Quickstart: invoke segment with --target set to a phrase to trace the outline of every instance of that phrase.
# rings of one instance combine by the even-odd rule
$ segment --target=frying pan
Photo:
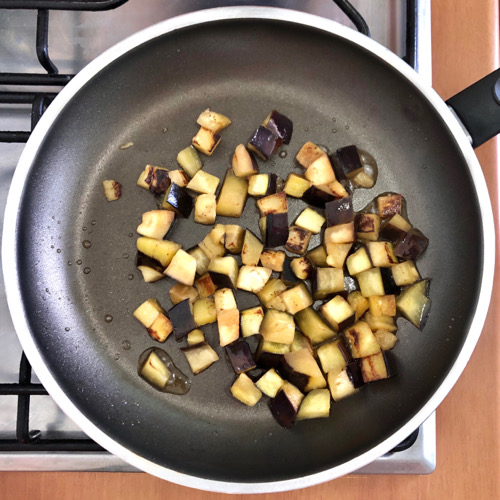
[[[263,8],[224,8],[198,12],[160,23],[120,43],[90,64],[61,92],[34,130],[17,168],[7,204],[3,242],[3,261],[9,305],[17,333],[37,375],[58,404],[86,433],[110,451],[142,470],[177,483],[207,490],[231,492],[278,491],[308,486],[354,471],[392,449],[431,415],[459,377],[478,339],[488,307],[494,267],[494,231],[490,202],[481,169],[462,127],[445,104],[403,61],[371,40],[333,22],[298,12]],[[264,401],[249,409],[231,397],[229,388],[235,378],[219,346],[220,361],[194,379],[186,396],[163,394],[150,387],[137,374],[138,357],[154,343],[131,314],[143,300],[156,296],[168,310],[170,281],[145,284],[134,267],[135,231],[141,214],[156,207],[152,195],[134,184],[146,163],[175,168],[175,158],[196,133],[196,116],[208,106],[233,118],[214,157],[204,157],[205,170],[222,178],[236,144],[246,141],[272,108],[292,118],[295,130],[286,155],[261,164],[261,171],[285,176],[297,168],[293,157],[307,139],[332,149],[355,143],[378,161],[379,177],[375,189],[355,192],[356,210],[384,191],[397,191],[406,197],[410,221],[427,235],[431,243],[418,265],[423,276],[433,278],[430,295],[434,307],[423,333],[400,319],[395,355],[398,375],[386,381],[370,384],[353,397],[332,406],[331,418],[298,423],[288,431],[275,424]],[[210,229],[189,220],[178,221],[168,237],[188,248],[198,243]],[[101,192],[103,179],[117,179],[124,187],[120,201],[108,203]],[[221,223],[238,223],[257,232],[257,210],[249,200],[242,220],[220,219]],[[170,337],[163,346],[183,373],[191,373],[176,341]],[[206,327],[207,341],[217,347],[217,329]],[[237,295],[240,309],[255,304],[249,296]],[[291,203],[290,221],[304,205],[299,201]]]

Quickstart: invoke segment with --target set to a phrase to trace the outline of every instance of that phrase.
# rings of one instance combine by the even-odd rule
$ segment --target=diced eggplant
[[[296,329],[294,335],[294,339],[290,347],[290,351],[293,352],[303,349],[307,349],[312,355],[315,355],[314,351],[309,340],[303,333]]]
[[[193,286],[196,274],[196,259],[185,251],[181,249],[179,249],[166,269],[165,268],[164,274],[185,285]]]
[[[374,267],[390,267],[398,263],[398,260],[394,254],[394,250],[392,242],[378,241],[368,241],[367,245],[371,260]]]
[[[260,199],[257,202],[257,206],[260,210],[261,216],[265,216],[269,214],[274,214],[287,213],[288,210],[288,206],[285,192],[281,192],[279,193],[273,194]]]
[[[201,194],[210,194],[214,195],[220,182],[219,178],[202,170],[199,170],[190,181],[186,187],[191,190]]]
[[[234,289],[236,286],[239,271],[238,264],[235,258],[231,256],[221,257],[212,259],[208,267],[209,274],[214,284],[219,288],[230,288]]]
[[[211,225],[215,223],[216,219],[216,198],[215,194],[202,194],[196,197],[195,203],[194,222],[206,225]]]
[[[260,260],[262,266],[272,270],[276,272],[282,272],[284,263],[286,256],[285,252],[278,250],[279,251],[273,250],[266,250],[261,253]]]
[[[147,330],[150,337],[159,342],[163,343],[173,331],[173,327],[171,322],[169,318],[162,313],[160,313],[151,326]]]
[[[213,283],[212,279],[208,273],[206,273],[201,276],[195,281],[195,287],[200,297],[201,298],[205,298],[210,296],[214,294],[218,287]]]
[[[188,147],[179,152],[177,156],[177,161],[182,168],[186,173],[191,178],[201,169],[203,165],[201,160],[196,149],[192,146],[188,146]]]
[[[114,180],[104,180],[103,185],[104,193],[107,201],[116,201],[121,197],[122,193],[122,185],[118,182]]]
[[[178,250],[181,248],[181,244],[166,240],[158,240],[147,237],[139,237],[137,240],[137,250],[140,252],[157,261],[165,268],[168,266]]]
[[[185,299],[185,300],[177,304],[170,309],[169,308],[168,314],[172,323],[174,335],[177,341],[181,340],[186,335],[193,330],[197,328],[192,311],[192,306],[190,303],[189,299]]]
[[[333,168],[327,155],[325,154],[318,158],[306,169],[305,174],[305,178],[311,182],[315,186],[324,185],[328,185],[336,180]]]
[[[149,211],[142,214],[142,222],[137,228],[137,232],[143,236],[161,240],[166,235],[175,219],[175,215],[173,212],[166,210],[152,210],[154,211]]]
[[[261,325],[260,333],[264,339],[273,342],[285,344],[290,344],[293,342],[295,327],[293,316],[285,312],[274,310],[267,310],[264,316],[264,319]]]
[[[355,317],[356,321],[360,319],[365,313],[369,308],[369,303],[367,299],[362,295],[360,291],[356,291],[349,294],[347,298],[348,302],[355,311]]]
[[[353,253],[348,257],[347,256],[346,264],[350,275],[354,276],[373,267],[369,254],[365,246],[361,246]]]
[[[360,288],[361,292],[364,297],[369,297],[375,295],[385,295],[385,290],[383,284],[380,268],[372,268],[359,273],[356,275]]]
[[[292,288],[281,293],[280,297],[285,306],[286,310],[289,314],[294,315],[298,312],[312,305],[313,301],[312,297],[304,283],[302,283]]]
[[[283,213],[273,213],[266,215],[265,244],[265,248],[273,248],[285,245],[287,241],[289,233],[288,224],[288,212]]]
[[[158,281],[166,276],[163,273],[164,267],[160,263],[160,262],[138,251],[136,257],[136,266],[139,271],[141,271],[144,281],[149,283]]]
[[[273,278],[275,279],[270,279],[266,285],[257,295],[259,299],[266,308],[268,308],[271,301],[277,296],[278,296],[288,288],[286,286],[281,279]]]
[[[207,156],[211,156],[219,144],[221,140],[221,136],[214,132],[202,126],[196,135],[192,140],[192,145],[199,151]]]
[[[270,190],[269,187],[271,178],[270,174],[255,174],[248,177],[248,193],[250,196],[259,197],[266,196]]]
[[[326,243],[326,265],[336,268],[341,269],[343,268],[347,257],[354,243]]]
[[[325,151],[315,144],[309,141],[310,142],[305,143],[296,155],[296,159],[301,166],[307,168],[315,161],[322,156],[326,155]]]
[[[384,289],[386,294],[398,295],[401,291],[401,287],[396,284],[393,278],[392,268],[385,267],[381,267],[380,270],[382,278]],[[405,261],[408,262],[413,262],[411,261]]]
[[[330,408],[331,402],[330,391],[327,389],[315,389],[307,394],[301,404],[296,417],[296,421],[319,418],[328,418],[330,414]]]
[[[303,280],[310,278],[313,274],[315,269],[314,267],[306,257],[298,258],[292,260],[290,266],[294,274],[298,279]]]
[[[220,359],[214,349],[206,342],[202,342],[197,344],[180,349],[183,352],[194,375],[198,374],[210,367],[214,363]]]
[[[370,314],[374,316],[380,316],[385,315],[392,316],[396,316],[396,299],[394,295],[384,295],[382,296],[372,296],[368,298]]]
[[[363,380],[366,383],[388,378],[391,376],[391,372],[388,360],[386,362],[386,354],[384,351],[367,357],[362,358],[360,362]]]
[[[240,178],[235,176],[233,171],[229,169],[226,174],[217,202],[217,206],[216,211],[218,216],[236,217],[240,217],[244,209],[246,201],[248,188],[248,184],[246,178]]]
[[[268,369],[273,368],[277,369],[281,366],[281,362],[283,355],[291,350],[291,344],[284,344],[268,341],[263,338],[261,338],[255,357],[258,366]]]
[[[347,368],[344,368],[340,370],[333,370],[328,373],[328,384],[330,391],[333,400],[337,402],[343,399],[356,393],[359,389],[356,388],[347,371]]]
[[[301,255],[305,254],[307,250],[312,234],[310,231],[300,228],[296,226],[291,226],[289,229],[288,239],[287,239],[285,247],[288,251]]]
[[[394,251],[395,255],[403,260],[411,260],[416,261],[426,249],[429,243],[428,238],[423,235],[418,229],[412,228],[405,234],[400,237],[394,247]]]
[[[391,217],[397,214],[401,214],[402,210],[403,199],[401,194],[389,194],[381,196],[383,195],[377,197],[377,210],[380,217],[383,218]]]
[[[290,173],[285,183],[283,191],[289,196],[297,198],[301,198],[306,190],[312,186],[312,183],[303,176],[294,173]]]
[[[285,379],[294,384],[297,388],[303,392],[308,392],[312,390],[326,387],[326,381],[316,361],[311,353],[308,349],[303,349],[297,351],[284,354],[282,361],[281,371]]]
[[[241,254],[241,260],[244,265],[258,265],[264,246],[256,236],[250,231],[246,229],[243,244]]]
[[[311,263],[313,265],[317,267],[328,267],[327,258],[327,253],[324,246],[320,245],[307,252],[305,256]]]
[[[373,332],[380,346],[383,351],[389,350],[393,348],[398,339],[395,334],[386,330],[381,329]]]
[[[196,271],[198,275],[203,275],[207,272],[208,266],[210,262],[210,258],[206,254],[198,245],[187,252],[194,257],[196,261]]]
[[[257,380],[256,385],[264,394],[272,398],[274,398],[283,385],[284,381],[276,371],[275,369],[271,368],[263,375]]]
[[[260,333],[260,327],[264,317],[264,311],[261,306],[257,306],[241,311],[241,331],[243,338],[249,337]]]
[[[309,231],[314,234],[318,234],[321,230],[322,227],[325,222],[325,218],[320,214],[307,206],[299,215],[295,222],[295,225],[301,228]]]
[[[393,316],[384,315],[376,316],[372,315],[368,310],[364,315],[362,319],[367,323],[373,332],[383,329],[393,333],[397,331],[397,327],[395,319]]]
[[[430,311],[431,301],[428,297],[428,291],[430,283],[430,279],[424,279],[413,284],[406,288],[396,300],[397,308],[403,315],[407,319],[418,328],[422,330],[426,323]]]
[[[237,280],[236,287],[243,290],[254,293],[260,292],[264,287],[268,281],[272,273],[271,269],[258,266],[248,266],[244,265],[240,268]]]
[[[363,165],[362,165],[358,149],[355,145],[350,145],[337,150],[337,156],[339,161],[339,165],[341,169],[344,176],[348,179],[352,179],[359,173],[363,171]]]
[[[268,129],[280,138],[284,144],[289,144],[292,136],[293,130],[293,124],[291,120],[287,117],[283,115],[275,110],[273,110],[264,121],[262,125]]]
[[[308,204],[318,208],[324,208],[327,203],[335,200],[336,197],[328,187],[325,191],[325,186],[316,186],[312,185],[303,193],[302,198]]]
[[[199,294],[197,290],[192,286],[185,285],[181,283],[177,283],[170,289],[169,293],[170,299],[173,305],[174,305],[188,298],[192,304],[198,298]]]
[[[329,202],[325,204],[325,211],[326,217],[327,227],[334,226],[341,224],[345,224],[354,221],[354,213],[352,201],[352,195],[344,198],[334,200]]]
[[[283,141],[280,137],[262,125],[261,124],[250,139],[247,145],[248,149],[249,149],[256,154],[263,160],[269,159],[277,150]]]
[[[343,297],[337,295],[321,307],[321,313],[336,331],[341,331],[353,325],[355,321],[355,311]]]
[[[350,349],[353,358],[361,358],[375,354],[380,352],[380,347],[368,323],[359,320],[358,322],[344,331],[344,337]]]
[[[344,185],[340,182],[336,180],[328,184],[329,189],[335,197],[337,199],[341,199],[349,197],[350,195],[348,191]]]
[[[312,307],[309,307],[297,313],[294,318],[299,328],[309,339],[312,345],[314,346],[332,338],[336,335],[335,331],[326,324],[321,317]]]
[[[285,428],[290,428],[294,422],[301,403],[304,397],[304,395],[294,386],[285,380],[282,387],[274,398],[269,402],[270,409],[273,416],[278,423]]]
[[[411,229],[411,224],[407,221],[400,215],[396,214],[387,221],[381,228],[379,233],[379,237],[392,242],[395,243]]]
[[[140,321],[146,328],[149,328],[157,318],[159,314],[163,313],[163,310],[157,300],[152,298],[147,300],[140,305],[133,313],[134,317]]]
[[[312,274],[311,284],[314,300],[324,299],[344,290],[344,273],[343,269],[335,268],[331,268],[316,268]]]
[[[213,298],[208,297],[196,300],[193,304],[193,315],[194,321],[198,327],[199,327],[216,322],[217,318],[215,303]]]
[[[148,184],[150,192],[156,195],[163,194],[166,192],[171,183],[171,181],[168,170],[164,168],[153,166],[149,166],[148,174],[145,180],[145,183]]]
[[[358,213],[355,218],[355,225],[356,235],[357,239],[374,241],[378,240],[380,227],[380,218],[378,214],[366,213]]]
[[[207,234],[205,238],[199,243],[199,247],[207,257],[210,261],[216,258],[224,256],[226,252],[224,245],[219,241],[214,240],[212,236],[212,231]]]
[[[217,322],[219,334],[219,340],[221,346],[225,346],[235,341],[239,338],[239,331],[240,313],[238,309],[229,309],[217,313]]]
[[[162,204],[162,208],[173,211],[177,215],[184,218],[188,218],[190,216],[193,206],[193,199],[185,190],[174,183],[172,183],[167,190]]]
[[[256,368],[256,364],[254,360],[249,346],[246,341],[241,339],[230,344],[225,347],[229,360],[236,374],[244,373]]]
[[[416,281],[420,279],[420,275],[415,265],[414,261],[408,260],[395,265],[390,269],[395,285],[399,286],[404,286],[413,284]],[[388,290],[387,289],[388,293],[394,293]]]
[[[149,163],[141,173],[137,181],[137,185],[142,188],[148,190],[149,186],[146,182],[146,180],[149,174],[150,168],[153,168]]]
[[[157,388],[162,389],[166,386],[172,374],[172,373],[166,365],[154,351],[151,351],[140,371],[140,375]]]
[[[356,236],[355,233],[355,226],[353,222],[346,223],[328,227],[325,229],[324,236],[324,244],[337,243],[350,243],[354,242]]]
[[[208,108],[198,116],[197,120],[197,124],[204,128],[208,129],[217,134],[231,124],[231,120],[227,117]]]
[[[178,170],[173,170],[169,171],[169,177],[172,183],[176,183],[179,187],[184,188],[189,184],[190,178],[187,173],[183,170],[181,169],[176,169]]]
[[[227,251],[232,254],[237,254],[241,253],[243,245],[245,230],[241,226],[233,224],[225,225],[225,230],[224,245]]]
[[[252,407],[259,401],[262,396],[262,392],[258,389],[250,378],[245,373],[241,373],[231,387],[231,392],[234,397],[240,401],[248,406]]]
[[[338,371],[344,369],[352,359],[349,351],[342,338],[338,338],[324,344],[317,348],[317,355],[321,364],[322,369],[325,374],[327,374],[332,371]]]
[[[232,166],[234,174],[238,177],[242,177],[246,178],[253,175],[258,174],[259,171],[257,163],[252,153],[251,154],[243,144],[239,144],[236,148],[232,160]]]
[[[288,286],[292,286],[301,282],[292,269],[291,262],[292,264],[292,260],[286,257],[283,263],[283,270],[281,274],[281,280]],[[303,260],[308,263],[308,265],[312,270],[312,266],[306,257],[301,258],[303,259],[294,259],[297,260]]]
[[[222,312],[226,310],[237,309],[237,306],[233,291],[229,288],[224,288],[216,291],[214,297],[217,315]]]

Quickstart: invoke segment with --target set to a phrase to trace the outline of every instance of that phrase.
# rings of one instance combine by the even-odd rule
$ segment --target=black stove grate
[[[0,0],[0,9],[34,9],[38,11],[36,33],[36,54],[45,73],[0,73],[0,85],[19,87],[34,86],[55,87],[54,92],[0,91],[0,104],[31,104],[31,130],[33,129],[44,112],[57,94],[57,87],[62,87],[68,83],[74,75],[58,73],[58,69],[50,59],[48,38],[50,10],[97,11],[113,9],[127,2],[127,0]],[[31,383],[32,368],[24,353],[21,358],[19,372],[19,383],[0,383],[0,396],[18,396],[17,402],[16,439],[0,439],[0,452],[31,452],[35,451],[52,452],[88,452],[105,451],[102,447],[90,439],[52,439],[44,438],[39,430],[30,430],[30,397],[49,395],[42,385]],[[417,49],[417,23],[416,0],[407,0],[406,55],[403,59],[414,68],[418,68]],[[357,30],[369,37],[370,33],[367,23],[356,9],[346,0],[332,0],[354,24]],[[7,143],[15,142],[22,143],[27,142],[31,131],[0,131],[0,142]],[[389,453],[407,450],[418,439],[418,429]]]

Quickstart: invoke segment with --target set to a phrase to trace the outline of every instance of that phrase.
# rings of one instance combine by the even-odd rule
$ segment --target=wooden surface
[[[284,499],[311,500],[338,498],[345,500],[366,498],[387,500],[394,499],[500,499],[500,327],[499,315],[500,295],[500,273],[496,271],[496,286],[488,318],[477,347],[462,377],[437,411],[437,470],[429,476],[350,476],[303,490],[281,494],[259,495],[259,499],[280,500]],[[447,98],[498,66],[499,23],[498,0],[432,0],[434,86],[443,98]],[[141,473],[0,473],[0,499],[121,499],[167,499],[211,500],[225,495],[206,493],[178,486]],[[478,149],[477,154],[486,176],[494,208],[496,224],[498,230],[498,142],[493,140]],[[232,497],[250,499],[258,496],[248,495]]]

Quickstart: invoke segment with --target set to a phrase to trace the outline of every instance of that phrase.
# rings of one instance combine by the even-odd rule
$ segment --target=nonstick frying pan
[[[494,233],[490,203],[482,172],[462,127],[439,97],[399,58],[369,39],[331,21],[291,11],[261,8],[224,8],[190,14],[158,24],[122,42],[89,65],[60,93],[32,134],[15,173],[7,205],[3,243],[3,263],[10,310],[20,340],[40,380],[63,409],[98,443],[137,467],[168,480],[201,489],[231,492],[277,491],[308,486],[354,471],[390,450],[412,432],[432,413],[458,379],[479,337],[488,306],[494,267]],[[378,162],[379,178],[375,188],[355,192],[356,210],[380,193],[393,190],[406,196],[410,221],[427,235],[431,242],[419,265],[423,277],[431,277],[432,312],[423,333],[401,319],[396,348],[397,377],[369,385],[354,396],[332,406],[331,418],[302,422],[285,431],[274,422],[264,401],[250,409],[232,398],[228,389],[235,377],[218,346],[221,361],[194,378],[187,396],[158,393],[137,375],[138,356],[154,343],[131,313],[145,298],[156,297],[168,309],[168,291],[173,282],[144,283],[134,265],[136,230],[141,214],[156,207],[153,195],[136,186],[137,176],[147,163],[175,168],[175,158],[196,133],[196,116],[208,106],[233,119],[213,157],[204,159],[206,170],[222,177],[236,145],[245,141],[272,108],[292,118],[295,132],[285,158],[277,156],[260,167],[263,172],[275,172],[283,178],[298,168],[293,158],[304,141],[311,140],[333,150],[353,143],[370,152]],[[168,237],[188,248],[198,243],[210,229],[191,220],[178,221]],[[117,179],[124,187],[120,201],[108,203],[101,192],[103,179]],[[257,210],[249,200],[242,220],[220,219],[222,223],[238,223],[257,232]],[[182,372],[191,373],[175,339],[169,338],[164,346]],[[206,329],[207,340],[217,346],[216,327]],[[240,309],[255,304],[248,297],[238,296]],[[291,203],[291,221],[303,204]]]

